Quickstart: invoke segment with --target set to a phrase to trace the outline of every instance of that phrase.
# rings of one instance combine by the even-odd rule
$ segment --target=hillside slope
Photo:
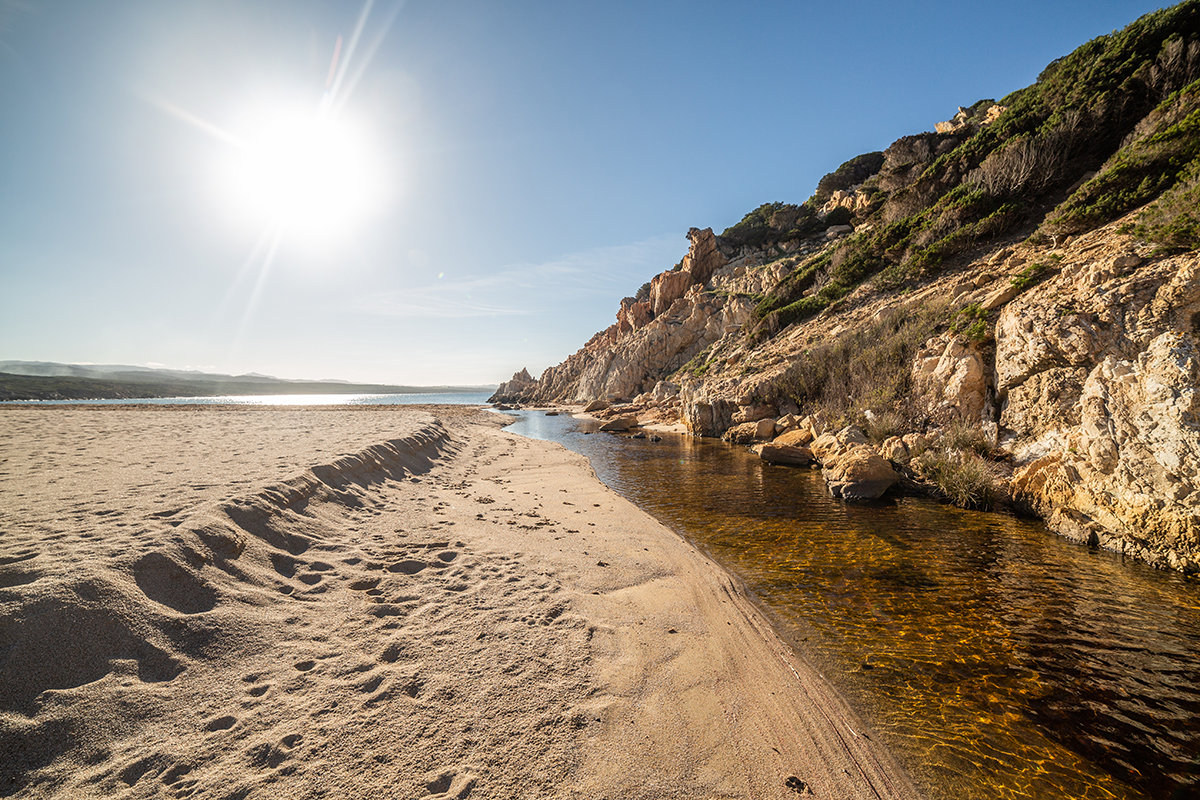
[[[500,388],[494,399],[507,402],[612,404],[607,414],[683,422],[690,433],[793,447],[810,444],[835,492],[854,484],[846,460],[867,463],[870,449],[876,474],[893,473],[963,505],[1013,504],[1042,516],[1062,534],[1186,572],[1200,571],[1200,338],[1200,79],[1200,2],[1191,1],[1143,17],[1121,32],[1098,38],[1047,67],[1037,83],[998,101],[981,100],[930,132],[904,137],[883,151],[856,157],[825,177],[804,204],[767,203],[721,234],[692,229],[688,257],[651,281],[647,291],[622,301],[615,324],[535,381],[525,372]]]

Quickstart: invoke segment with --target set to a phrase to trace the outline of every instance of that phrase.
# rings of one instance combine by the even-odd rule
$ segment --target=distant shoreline
[[[171,379],[145,378],[113,380],[100,378],[65,376],[41,376],[0,373],[0,401],[125,400],[180,399],[243,396],[345,395],[372,394],[388,395],[405,394],[432,394],[491,393],[496,386],[415,386],[345,383],[333,381],[290,381],[275,379]]]

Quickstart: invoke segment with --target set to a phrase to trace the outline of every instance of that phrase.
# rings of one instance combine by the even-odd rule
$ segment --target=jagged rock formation
[[[506,382],[501,383],[494,394],[489,398],[488,403],[520,403],[527,397],[532,395],[537,389],[537,382],[529,373],[526,367],[519,372],[514,374],[513,378]]]
[[[617,315],[617,323],[592,338],[582,349],[558,366],[547,369],[537,383],[536,391],[523,395],[527,401],[585,403],[595,399],[628,399],[654,388],[657,383],[670,377],[701,351],[749,320],[754,304],[733,290],[717,291],[715,287],[735,286],[746,273],[739,260],[736,266],[720,248],[711,229],[693,229],[687,234],[691,244],[688,253],[676,268],[661,273],[651,281],[648,300],[623,299]]]
[[[969,465],[1007,497],[1068,537],[1183,571],[1200,572],[1200,262],[1200,136],[1183,121],[1200,119],[1200,2],[1191,0],[1092,43],[1047,68],[1038,83],[997,103],[978,102],[945,131],[904,137],[883,151],[856,157],[823,179],[815,197],[804,205],[765,204],[720,236],[693,228],[684,262],[652,279],[647,297],[622,300],[615,324],[533,383],[526,373],[509,394],[524,402],[611,403],[601,414],[682,422],[689,433],[751,444],[775,440],[768,457],[804,457],[778,448],[810,445],[833,491],[851,499],[866,497],[901,473],[911,481],[936,480],[937,471]],[[822,439],[849,423],[864,424],[876,443],[845,441],[830,449]],[[956,443],[962,425],[975,431],[975,444]],[[990,451],[991,462],[971,454],[971,448]],[[859,351],[877,344],[866,366]]]

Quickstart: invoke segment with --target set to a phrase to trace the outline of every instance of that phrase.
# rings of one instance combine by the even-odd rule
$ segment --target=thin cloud
[[[373,296],[361,304],[360,311],[389,316],[439,318],[456,318],[528,315],[529,310],[480,302],[473,299],[464,284],[456,283],[415,288],[409,290]]]
[[[560,306],[565,298],[610,297],[615,293],[636,289],[633,281],[646,280],[672,266],[671,257],[682,249],[675,236],[659,236],[644,241],[583,251],[541,263],[508,265],[491,274],[441,282],[400,292],[376,295],[363,301],[358,310],[383,315],[453,318],[493,316],[519,316],[540,313],[549,307]]]

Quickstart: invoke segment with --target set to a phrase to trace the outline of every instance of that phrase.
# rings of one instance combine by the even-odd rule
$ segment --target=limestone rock
[[[1156,565],[1189,571],[1200,571],[1200,357],[1194,320],[1200,312],[1200,258],[1186,255],[1146,262],[1120,246],[1065,265],[1061,273],[1024,293],[1003,309],[997,324],[996,389],[1003,402],[1000,423],[1018,436],[1017,454],[1030,453],[1035,459],[1018,467],[1012,482],[1014,498],[1046,518],[1048,525],[1065,536],[1125,553]]]
[[[769,440],[773,438],[775,434],[775,421],[769,417],[759,420],[756,424],[756,429],[755,438],[759,440]]]
[[[814,438],[810,428],[801,427],[784,433],[776,437],[774,443],[779,445],[796,447],[807,446]]]
[[[758,456],[766,463],[803,466],[813,463],[815,459],[812,451],[805,447],[785,445],[773,442],[761,445]]]
[[[722,437],[725,440],[734,444],[750,444],[758,439],[758,424],[754,422],[749,422],[732,426],[726,430]]]
[[[826,455],[822,460],[824,477],[832,496],[848,500],[870,500],[878,498],[900,479],[887,460],[865,444],[850,444]]]
[[[883,457],[896,464],[906,464],[911,460],[911,456],[907,447],[901,437],[897,436],[893,436],[884,440],[880,447],[880,452]]]
[[[827,456],[848,445],[856,444],[865,445],[868,440],[861,430],[853,426],[848,426],[835,433],[829,432],[811,441],[810,448],[818,460],[824,464]]]
[[[747,422],[757,422],[769,418],[773,418],[777,412],[774,406],[762,403],[754,403],[756,404],[746,406],[734,413],[732,420],[735,424]]]
[[[537,383],[529,373],[527,369],[522,369],[508,381],[501,384],[493,395],[488,399],[488,403],[516,403],[525,401],[537,388]]]
[[[912,370],[914,393],[929,413],[936,418],[954,418],[966,420],[980,420],[988,388],[983,359],[977,347],[964,338],[950,332],[928,340],[915,357]]]
[[[589,413],[606,409],[609,407],[608,401],[603,399],[598,398],[588,403],[583,409],[584,413]]]

